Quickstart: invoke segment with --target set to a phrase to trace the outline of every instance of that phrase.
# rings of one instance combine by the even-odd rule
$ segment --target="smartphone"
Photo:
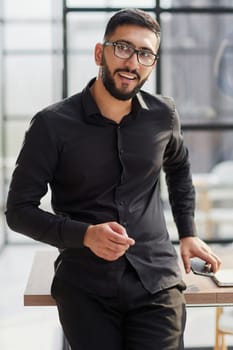
[[[199,258],[192,258],[191,261],[191,270],[192,270],[194,274],[205,276],[213,277],[214,275],[214,274],[211,269],[211,266],[208,264],[203,260]]]

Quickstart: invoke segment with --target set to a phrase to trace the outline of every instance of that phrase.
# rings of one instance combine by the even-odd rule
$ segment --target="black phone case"
[[[198,258],[192,258],[191,261],[191,269],[193,272],[194,273],[198,275],[213,277],[214,275],[214,274],[211,270],[209,265],[203,260]]]

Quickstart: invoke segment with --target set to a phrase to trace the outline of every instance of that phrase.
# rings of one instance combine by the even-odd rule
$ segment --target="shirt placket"
[[[127,208],[127,203],[126,199],[124,195],[124,188],[126,180],[125,167],[125,156],[127,151],[126,146],[123,142],[123,126],[119,125],[118,125],[116,130],[117,136],[117,148],[119,160],[121,164],[122,168],[121,177],[120,176],[120,181],[116,188],[115,197],[116,202],[119,216],[119,223],[125,227],[127,230],[128,222],[127,213],[126,206]]]

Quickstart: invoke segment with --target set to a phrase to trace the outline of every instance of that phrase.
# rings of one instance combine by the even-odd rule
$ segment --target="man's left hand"
[[[211,268],[214,273],[220,268],[221,262],[220,258],[215,254],[213,252],[209,246],[203,241],[197,237],[185,237],[180,240],[180,251],[184,266],[186,273],[190,273],[191,267],[190,258],[197,257],[207,262],[207,264],[211,265]]]

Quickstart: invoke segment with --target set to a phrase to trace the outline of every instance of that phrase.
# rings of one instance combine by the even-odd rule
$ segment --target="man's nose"
[[[127,66],[131,67],[131,70],[133,66],[134,68],[132,69],[134,69],[140,66],[140,62],[139,64],[138,59],[137,52],[134,52],[127,60],[126,58]]]

